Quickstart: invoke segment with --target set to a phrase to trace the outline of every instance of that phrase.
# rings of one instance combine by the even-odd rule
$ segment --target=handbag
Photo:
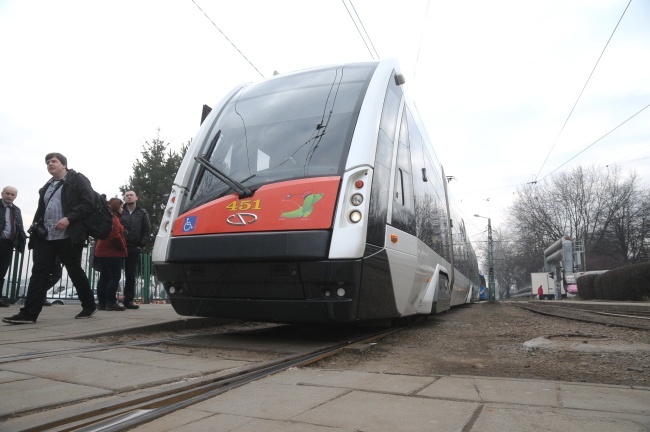
[[[47,231],[44,226],[44,223],[42,218],[32,223],[32,224],[28,230],[28,232],[31,236],[39,238],[46,238],[47,236]]]

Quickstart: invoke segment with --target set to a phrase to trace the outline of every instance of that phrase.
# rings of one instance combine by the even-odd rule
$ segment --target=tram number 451
[[[261,199],[255,200],[248,200],[234,201],[227,205],[226,208],[231,211],[238,211],[257,210],[261,210]]]

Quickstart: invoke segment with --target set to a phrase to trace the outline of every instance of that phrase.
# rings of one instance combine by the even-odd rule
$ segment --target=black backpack
[[[113,217],[107,201],[105,195],[94,191],[95,199],[93,210],[84,221],[84,224],[87,234],[97,240],[101,239],[104,240],[108,238],[112,230]]]

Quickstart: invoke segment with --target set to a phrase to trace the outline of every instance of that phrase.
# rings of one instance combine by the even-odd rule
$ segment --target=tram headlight
[[[357,193],[358,194],[353,194],[350,199],[352,205],[357,206],[361,205],[363,201],[363,197],[362,195]]]
[[[355,223],[357,223],[361,221],[362,217],[361,211],[355,210],[351,212],[350,211],[349,218],[350,222]]]

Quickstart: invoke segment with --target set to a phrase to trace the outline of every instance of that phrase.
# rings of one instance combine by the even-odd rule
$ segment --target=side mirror
[[[200,124],[202,124],[205,119],[210,113],[212,109],[207,105],[204,104],[202,109],[201,122]]]

